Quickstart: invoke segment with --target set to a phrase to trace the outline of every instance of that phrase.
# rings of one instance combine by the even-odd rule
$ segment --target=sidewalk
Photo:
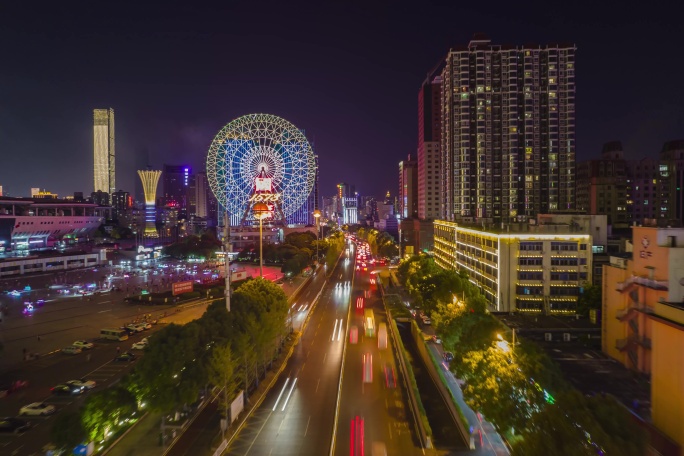
[[[132,427],[116,442],[107,450],[100,454],[110,456],[161,456],[167,450],[169,441],[165,447],[160,444],[160,423],[163,412],[151,411]],[[183,309],[181,312],[169,315],[161,320],[161,323],[170,323],[183,324],[201,317],[207,307],[207,303]],[[309,278],[299,276],[293,279],[291,283],[287,282],[283,283],[282,288],[288,297],[288,301],[304,284]],[[262,381],[264,386],[267,382]]]

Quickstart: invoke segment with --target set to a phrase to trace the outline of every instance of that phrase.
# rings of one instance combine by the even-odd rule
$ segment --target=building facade
[[[187,214],[187,196],[190,179],[192,172],[190,167],[186,165],[169,165],[165,164],[163,170],[163,181],[162,189],[163,205],[177,209],[182,217]]]
[[[506,230],[484,230],[480,227],[468,227],[454,222],[434,221],[434,252],[436,264],[446,269],[465,270],[473,283],[477,285],[488,301],[490,310],[506,312],[517,311],[550,314],[575,314],[577,300],[583,288],[592,282],[592,233],[606,231],[605,217],[574,215],[562,216],[541,214],[530,223],[509,225]]]
[[[94,185],[94,192],[100,191],[108,193],[113,193],[116,189],[115,174],[115,133],[114,110],[110,108],[108,109],[94,109],[93,114],[93,120],[94,124],[93,129]]]
[[[440,170],[442,179],[441,218],[448,221],[477,222],[481,221],[512,222],[533,218],[538,214],[575,209],[575,45],[551,44],[543,46],[518,46],[496,45],[484,36],[475,36],[467,46],[452,48],[448,53],[442,75],[441,105],[442,131]]]
[[[418,217],[418,165],[416,161],[411,158],[410,153],[407,160],[399,162],[399,213],[402,218],[411,218]]]
[[[439,185],[441,121],[441,77],[439,73],[441,69],[441,65],[430,73],[421,86],[418,96],[418,137],[417,160],[417,179],[418,217],[422,220],[439,218],[440,202],[440,192]]]

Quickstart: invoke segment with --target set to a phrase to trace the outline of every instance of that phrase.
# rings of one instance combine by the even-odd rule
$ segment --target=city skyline
[[[335,181],[355,181],[360,194],[377,196],[396,188],[396,173],[377,173],[378,168],[392,169],[401,158],[417,152],[415,95],[425,77],[453,45],[467,43],[475,32],[484,31],[495,43],[570,42],[577,44],[577,161],[599,157],[602,143],[621,139],[628,159],[650,155],[664,142],[681,137],[683,97],[676,81],[680,63],[672,58],[680,40],[676,33],[675,11],[643,12],[619,11],[597,4],[590,17],[580,9],[528,9],[523,16],[503,4],[496,12],[445,5],[424,9],[350,6],[338,12],[316,4],[300,9],[298,18],[314,30],[294,30],[283,36],[253,36],[247,26],[234,23],[230,30],[216,31],[209,11],[171,9],[159,18],[154,7],[143,7],[136,19],[121,20],[121,13],[113,12],[101,26],[84,25],[98,13],[97,6],[68,17],[64,11],[41,10],[31,18],[34,29],[21,28],[28,13],[19,5],[10,5],[7,16],[15,20],[0,31],[4,41],[18,43],[8,56],[7,70],[0,78],[4,86],[14,88],[6,94],[0,116],[5,126],[0,133],[0,150],[9,151],[0,178],[6,194],[25,195],[31,187],[47,188],[62,195],[89,190],[93,135],[88,118],[97,106],[110,106],[117,111],[117,189],[134,192],[135,170],[170,163],[184,163],[201,170],[214,131],[231,119],[252,112],[271,112],[289,119],[306,130],[320,158],[321,196],[333,192]],[[275,3],[259,13],[270,30],[294,13]],[[665,66],[670,70],[658,73],[658,87],[666,97],[652,97],[647,90],[632,89],[652,77],[650,67]],[[231,58],[206,71],[210,56],[231,48]],[[252,5],[224,7],[224,13],[238,16],[253,15]],[[473,28],[453,27],[456,13],[466,14]],[[109,51],[101,56],[88,51],[107,41]],[[54,73],[37,72],[36,61],[55,69]],[[40,166],[26,167],[22,157],[34,158]],[[188,22],[190,28],[181,34],[177,25]],[[34,124],[41,124],[41,135],[33,135]],[[345,32],[351,22],[356,30],[353,36]],[[657,40],[658,46],[649,45],[645,35]],[[93,58],[85,65],[80,57],[87,54]],[[640,66],[628,63],[639,54]],[[289,71],[269,71],[274,64]],[[397,28],[422,22],[429,25]],[[291,65],[292,57],[305,65]]]

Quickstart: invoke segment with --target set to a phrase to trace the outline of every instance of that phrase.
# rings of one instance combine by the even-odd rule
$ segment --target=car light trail
[[[296,377],[292,384],[289,392],[281,410],[282,411],[284,411],[289,400],[293,390],[297,382],[297,378]]]
[[[344,320],[340,319],[340,323],[339,325],[338,332],[337,341],[340,341],[341,340],[343,325],[343,321]]]
[[[274,412],[277,408],[279,402],[285,390],[286,389],[290,379],[288,377],[279,395],[273,408],[273,410]]]

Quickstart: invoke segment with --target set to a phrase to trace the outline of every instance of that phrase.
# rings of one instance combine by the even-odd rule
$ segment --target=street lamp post
[[[320,230],[320,223],[321,211],[317,209],[313,211],[313,215],[316,221],[316,258],[318,264],[320,262],[319,257],[319,252]]]
[[[260,276],[263,280],[263,219],[267,218],[270,214],[270,210],[267,204],[262,202],[257,202],[252,208],[253,213],[254,212],[255,216],[259,221],[259,232],[260,260]]]

